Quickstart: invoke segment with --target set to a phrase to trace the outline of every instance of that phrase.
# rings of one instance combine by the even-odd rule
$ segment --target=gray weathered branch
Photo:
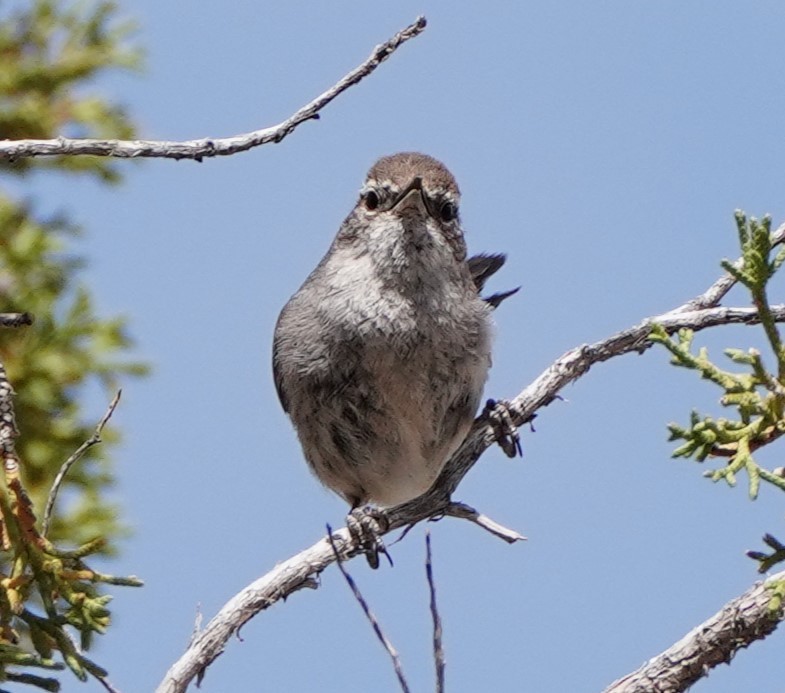
[[[756,324],[759,317],[754,309],[716,307],[735,283],[728,275],[724,275],[701,295],[666,313],[646,319],[636,325],[593,344],[579,346],[565,353],[508,404],[514,424],[519,426],[532,420],[536,412],[556,399],[563,388],[585,374],[593,365],[630,352],[642,352],[652,345],[648,338],[652,324],[661,324],[671,335],[684,327],[696,331],[724,324]],[[157,693],[182,693],[194,678],[200,679],[209,665],[221,654],[228,639],[248,620],[281,599],[305,587],[317,587],[315,578],[336,559],[333,550],[326,538],[279,565],[232,597],[189,645],[186,651],[167,673],[157,689]],[[451,497],[464,477],[486,449],[495,443],[493,428],[481,417],[476,420],[465,442],[448,462],[431,490],[419,498],[385,511],[390,531],[402,527],[408,527],[426,519],[447,515],[461,516],[476,522],[496,535],[511,542],[524,537],[495,523],[471,508],[452,503]],[[345,528],[333,533],[336,549],[344,561],[362,552]],[[778,321],[785,321],[785,306],[774,306],[771,311]],[[774,233],[776,243],[785,241],[785,224]]]
[[[127,158],[148,157],[201,160],[207,157],[230,155],[269,143],[278,143],[302,123],[319,117],[319,112],[336,97],[372,73],[380,64],[394,53],[401,44],[418,35],[425,29],[426,21],[424,17],[418,17],[413,24],[400,31],[387,41],[375,47],[368,59],[319,96],[279,124],[249,133],[223,138],[206,138],[181,142],[136,140],[132,141],[58,138],[49,140],[0,140],[0,160],[12,161],[24,157],[74,155],[91,155]]]
[[[729,662],[738,650],[766,637],[776,629],[783,617],[783,608],[771,609],[773,593],[770,588],[772,583],[785,580],[785,570],[753,585],[746,593],[728,602],[717,614],[695,628],[668,649],[648,661],[636,671],[618,680],[605,689],[604,693],[677,693],[684,691],[719,664]]]

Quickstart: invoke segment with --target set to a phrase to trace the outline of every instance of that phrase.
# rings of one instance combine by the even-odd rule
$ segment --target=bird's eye
[[[440,214],[442,221],[446,222],[450,222],[456,219],[457,215],[457,207],[452,202],[446,201],[441,206],[440,210]]]
[[[380,202],[378,194],[371,190],[365,193],[364,197],[365,205],[368,210],[372,211],[378,208]]]

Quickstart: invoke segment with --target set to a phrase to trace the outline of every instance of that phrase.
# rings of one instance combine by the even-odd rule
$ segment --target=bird
[[[450,457],[464,441],[479,405],[491,362],[492,310],[518,289],[481,297],[486,281],[506,262],[504,254],[481,254],[469,258],[460,217],[460,191],[453,175],[439,160],[418,152],[404,152],[382,157],[370,168],[354,207],[340,227],[326,254],[283,308],[276,323],[273,341],[273,375],[280,402],[294,425],[308,466],[322,483],[350,504],[349,531],[374,534],[373,510],[397,505],[427,492]],[[364,544],[372,568],[378,566],[379,539],[365,536]]]

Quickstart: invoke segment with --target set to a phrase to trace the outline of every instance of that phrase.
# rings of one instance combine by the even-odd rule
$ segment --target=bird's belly
[[[372,502],[385,506],[394,505],[414,498],[428,490],[449,458],[466,436],[479,400],[487,366],[479,363],[460,374],[445,365],[416,358],[401,360],[388,353],[374,356],[366,352],[358,362],[359,370],[329,396],[309,408],[308,421],[297,427],[309,462],[319,479],[353,504]]]
[[[423,431],[421,421],[398,421],[400,440],[396,445],[389,445],[380,440],[368,448],[368,456],[375,462],[357,469],[358,478],[366,495],[366,500],[382,506],[392,506],[415,498],[424,493],[432,486],[450,455],[457,449],[465,437],[471,422],[471,417],[467,417],[451,439],[434,440],[432,431]]]

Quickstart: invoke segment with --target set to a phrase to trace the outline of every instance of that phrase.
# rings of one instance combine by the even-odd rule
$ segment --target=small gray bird
[[[491,310],[517,289],[482,299],[479,294],[489,276],[503,266],[504,255],[481,255],[468,259],[459,214],[460,191],[452,175],[441,162],[420,153],[401,153],[379,159],[369,172],[356,206],[344,221],[329,250],[281,312],[274,332],[273,367],[278,397],[295,426],[308,464],[321,482],[344,498],[354,510],[369,504],[391,506],[413,499],[428,490],[449,458],[464,441],[479,404],[491,361]]]

